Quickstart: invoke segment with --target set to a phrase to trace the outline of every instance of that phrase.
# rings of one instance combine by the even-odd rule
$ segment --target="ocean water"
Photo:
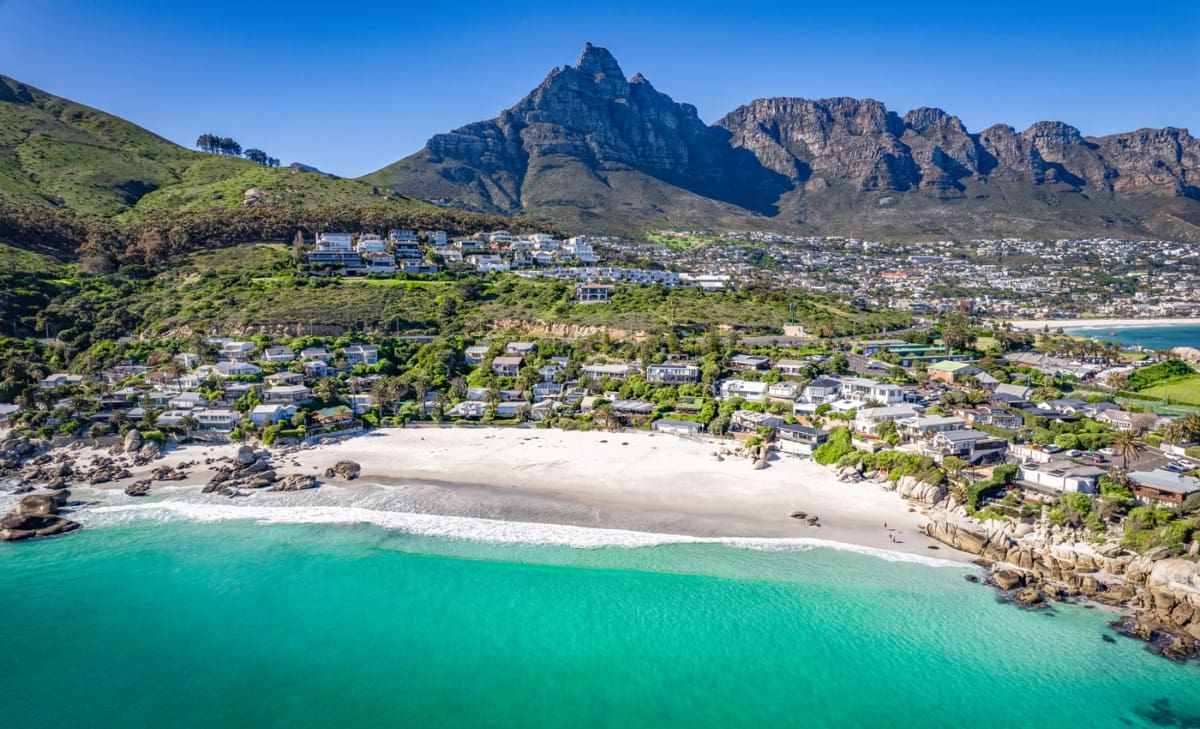
[[[1200,348],[1200,325],[1170,325],[1160,326],[1110,328],[1064,328],[1064,333],[1113,342],[1128,346],[1139,346],[1149,349],[1169,349],[1174,347],[1183,346]]]
[[[1111,635],[1104,612],[1069,606],[1031,613],[998,602],[993,590],[962,579],[972,568],[931,559],[914,562],[789,543],[644,543],[649,546],[604,546],[603,531],[583,548],[553,544],[563,535],[550,530],[540,544],[470,540],[360,523],[291,523],[257,513],[253,520],[141,507],[98,514],[75,536],[33,544],[0,545],[0,618],[5,626],[0,676],[5,724],[110,727],[761,727],[1200,727],[1200,665],[1178,666],[1148,653],[1142,643]]]

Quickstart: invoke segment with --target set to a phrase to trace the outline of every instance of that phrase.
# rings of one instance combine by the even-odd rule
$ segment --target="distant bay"
[[[1064,328],[1064,333],[1118,343],[1127,346],[1138,346],[1148,349],[1170,349],[1176,347],[1191,347],[1200,348],[1200,324],[1190,323],[1171,325],[1131,326],[1098,328],[1094,327],[1074,328]]]

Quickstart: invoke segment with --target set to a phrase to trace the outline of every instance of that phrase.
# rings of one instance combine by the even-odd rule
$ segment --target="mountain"
[[[936,108],[921,108],[900,116],[875,100],[774,98],[755,100],[707,126],[691,105],[674,102],[639,74],[628,80],[609,51],[588,44],[574,67],[557,68],[525,98],[498,117],[434,136],[421,151],[362,179],[403,193],[474,209],[544,218],[570,228],[600,231],[629,231],[658,226],[757,226],[801,232],[902,237],[933,236],[1122,234],[1200,239],[1200,142],[1183,129],[1148,129],[1103,137],[1087,137],[1063,122],[1040,122],[1021,132],[1001,124],[972,134],[958,118]]]
[[[240,158],[191,151],[118,117],[48,93],[0,75],[0,198],[11,202],[29,203],[98,216],[135,216],[148,211],[192,210],[213,207],[238,208],[248,203],[279,202],[303,205],[343,204],[380,204],[380,191],[361,181],[333,179],[321,174],[290,168],[270,169]],[[245,195],[253,188],[258,194]]]

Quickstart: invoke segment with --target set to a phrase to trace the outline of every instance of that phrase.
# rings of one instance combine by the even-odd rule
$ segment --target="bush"
[[[967,489],[966,498],[967,509],[971,512],[977,511],[982,500],[998,494],[1014,481],[1018,472],[1018,467],[1014,464],[1005,464],[994,467],[992,478],[971,484]]]
[[[852,438],[849,428],[843,426],[832,430],[826,442],[817,448],[813,453],[813,458],[818,464],[829,465],[839,461],[843,456],[856,450],[852,443]]]
[[[165,444],[166,440],[165,434],[160,430],[143,430],[141,433],[143,440],[150,440],[158,442],[161,445]]]

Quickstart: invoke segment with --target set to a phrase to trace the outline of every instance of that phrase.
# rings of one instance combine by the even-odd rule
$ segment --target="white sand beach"
[[[1076,329],[1111,329],[1168,326],[1191,326],[1200,325],[1200,318],[1147,318],[1143,319],[1091,318],[1085,319],[1014,320],[1009,322],[1014,328],[1039,331],[1048,326],[1052,332],[1060,328],[1065,330]]]
[[[417,427],[381,430],[303,448],[275,452],[278,474],[309,473],[329,483],[311,495],[331,487],[343,503],[414,513],[565,525],[700,537],[809,538],[964,562],[970,558],[919,533],[927,518],[900,497],[872,483],[839,483],[831,471],[811,461],[781,454],[766,469],[756,471],[749,460],[734,456],[718,462],[712,452],[733,446],[732,440],[696,440],[646,432],[574,432],[529,428],[455,428]],[[133,478],[103,486],[117,489],[160,466],[197,461],[186,482],[154,485],[156,495],[201,487],[213,471],[204,460],[233,456],[236,445],[174,447],[150,465],[133,468]],[[362,474],[354,481],[324,478],[324,470],[340,460],[359,462]],[[287,495],[256,492],[230,503],[265,506]],[[820,526],[811,526],[788,515],[797,510],[820,516]]]

